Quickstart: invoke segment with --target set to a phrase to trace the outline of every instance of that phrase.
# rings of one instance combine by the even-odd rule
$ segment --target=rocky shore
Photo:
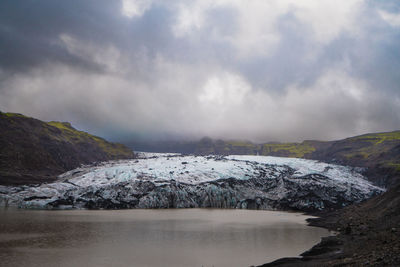
[[[301,258],[283,258],[273,262],[262,265],[262,267],[277,266],[400,266],[400,183],[383,194],[360,204],[351,205],[343,209],[332,212],[315,213],[319,218],[310,219],[309,222],[311,226],[323,227],[337,232],[336,236],[323,238],[321,242],[309,250],[303,253]]]

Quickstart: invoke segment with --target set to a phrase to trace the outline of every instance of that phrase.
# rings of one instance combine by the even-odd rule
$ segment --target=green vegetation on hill
[[[379,164],[382,166],[391,167],[395,167],[397,168],[400,163],[400,131],[396,131],[392,132],[368,134],[349,138],[333,142],[328,142],[332,144],[326,149],[319,152],[316,154],[324,158],[330,157],[345,162],[353,164],[353,165],[368,166]]]
[[[61,130],[62,134],[60,135],[52,135],[52,137],[56,139],[58,138],[65,139],[73,143],[84,143],[89,141],[97,144],[97,146],[101,148],[111,159],[115,158],[119,158],[123,157],[130,158],[132,157],[132,151],[121,144],[113,143],[108,142],[102,138],[89,134],[83,131],[79,131],[73,128],[70,123],[66,122],[60,122],[52,121],[47,123],[48,125],[53,126]],[[51,134],[51,132],[48,133]]]
[[[255,155],[259,152],[260,146],[247,141],[225,141],[219,140],[216,145],[216,149],[217,154],[244,154]]]
[[[316,148],[309,144],[305,142],[301,143],[286,143],[268,144],[264,144],[262,145],[262,149],[260,153],[262,155],[269,155],[280,156],[291,157],[302,158],[310,154],[316,150]]]
[[[123,145],[108,142],[101,138],[73,128],[70,123],[64,122],[45,122],[19,114],[13,113],[0,113],[0,184],[17,184],[36,183],[54,180],[58,174],[77,167],[83,164],[89,164],[95,162],[118,159],[134,158],[133,151]]]
[[[195,144],[195,150],[191,153],[200,154],[214,154],[227,155],[231,154],[260,155],[280,156],[285,157],[294,157],[301,158],[306,157],[312,154],[316,149],[314,146],[306,141],[301,143],[277,143],[257,144],[247,141],[225,141],[219,140],[215,141],[209,138],[202,138],[199,142]]]
[[[3,115],[9,118],[18,117],[27,118],[29,118],[24,115],[17,113],[2,113]]]

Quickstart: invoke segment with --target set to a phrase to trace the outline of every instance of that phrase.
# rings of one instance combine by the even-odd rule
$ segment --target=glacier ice
[[[312,160],[263,156],[246,156],[242,155],[220,156],[186,156],[175,154],[142,153],[139,159],[106,162],[92,166],[84,166],[60,175],[55,182],[34,186],[8,187],[0,186],[0,206],[12,205],[25,208],[101,208],[108,209],[131,208],[179,208],[204,207],[295,210],[311,211],[329,208],[336,208],[364,200],[382,192],[382,188],[374,186],[363,177],[356,168],[325,163]]]

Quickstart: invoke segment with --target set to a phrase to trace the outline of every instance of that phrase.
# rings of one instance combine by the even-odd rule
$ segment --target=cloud
[[[204,136],[228,139],[248,139],[260,142],[273,141],[299,141],[303,139],[334,139],[367,132],[399,129],[400,122],[400,59],[400,32],[396,23],[399,6],[396,2],[383,6],[377,1],[350,0],[341,2],[309,0],[305,1],[284,0],[262,1],[223,0],[211,1],[125,1],[66,2],[59,6],[50,1],[27,1],[28,13],[13,1],[4,1],[0,5],[0,110],[19,112],[42,119],[70,121],[77,127],[114,140],[200,138]]]
[[[122,0],[122,14],[130,18],[138,16],[142,16],[146,10],[147,10],[151,7],[152,3],[152,1],[146,0]]]
[[[62,33],[59,37],[62,46],[66,47],[65,48],[71,56],[75,56],[84,60],[85,61],[91,62],[96,65],[101,66],[105,71],[110,72],[114,72],[117,70],[117,66],[121,60],[121,56],[120,51],[111,45],[104,46],[100,46],[97,44],[82,41],[74,38],[68,34]]]
[[[357,12],[363,1],[361,0],[349,0],[338,5],[337,1],[330,0],[324,1],[317,1],[309,0],[305,1],[285,0],[276,0],[270,1],[256,0],[252,1],[238,0],[231,1],[223,0],[212,1],[206,0],[198,0],[190,5],[186,3],[179,5],[176,22],[173,26],[174,32],[177,36],[190,35],[204,29],[212,33],[217,30],[217,34],[212,36],[227,41],[237,48],[241,56],[249,56],[249,54],[262,55],[267,55],[279,44],[280,34],[279,30],[276,26],[281,17],[291,13],[297,19],[297,23],[308,25],[316,42],[324,44],[328,43],[339,36],[340,32],[347,31],[351,32],[356,31],[356,26]],[[213,14],[211,10],[221,9],[234,10],[237,18],[236,30],[234,34],[224,35],[218,30],[218,24],[213,24],[214,21],[209,17]]]
[[[383,20],[389,24],[393,27],[400,27],[400,13],[396,14],[394,13],[390,13],[383,10],[380,10],[379,13]]]

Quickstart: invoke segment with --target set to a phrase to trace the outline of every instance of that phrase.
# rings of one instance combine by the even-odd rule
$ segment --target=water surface
[[[307,226],[305,222],[306,216],[297,213],[245,210],[197,209],[143,210],[79,210],[57,211],[2,209],[0,213],[0,266],[154,266],[245,266],[262,264],[282,257],[296,256],[320,241],[320,237],[330,235],[326,229]]]

